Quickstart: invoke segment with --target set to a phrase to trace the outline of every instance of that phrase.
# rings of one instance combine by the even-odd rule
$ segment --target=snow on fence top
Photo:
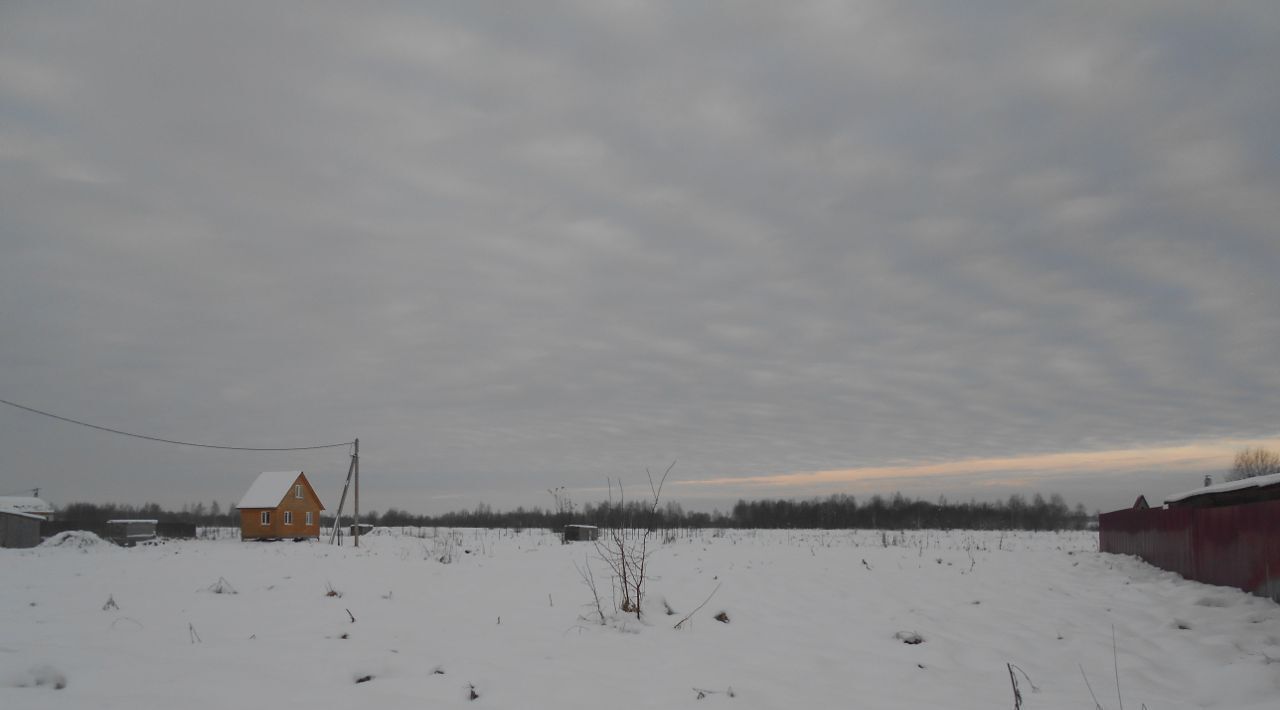
[[[290,487],[302,473],[301,471],[262,472],[250,487],[236,507],[240,509],[255,508],[275,508],[289,491]]]
[[[1218,493],[1234,491],[1257,487],[1263,487],[1280,484],[1280,474],[1270,474],[1207,486],[1189,491],[1168,496],[1164,500],[1165,504],[1173,503],[1197,496]]]

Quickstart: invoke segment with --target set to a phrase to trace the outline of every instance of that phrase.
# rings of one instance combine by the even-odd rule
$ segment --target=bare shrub
[[[656,485],[650,472],[646,469],[652,497],[651,503],[646,509],[647,519],[640,522],[640,530],[632,530],[623,516],[615,520],[596,542],[597,552],[612,572],[616,589],[621,599],[618,610],[641,619],[648,572],[647,567],[650,552],[648,544],[656,519],[662,489],[666,479],[676,462],[672,461]],[[625,511],[625,494],[619,481],[619,512]],[[613,507],[611,482],[609,506]]]
[[[584,584],[591,592],[594,611],[598,618],[599,624],[604,625],[607,618],[604,612],[598,588],[591,569],[589,559],[584,559],[584,563],[583,567],[578,567],[575,561],[574,564]]]
[[[215,594],[229,594],[233,595],[238,594],[237,590],[223,577],[220,576],[217,581],[205,588],[205,590]]]

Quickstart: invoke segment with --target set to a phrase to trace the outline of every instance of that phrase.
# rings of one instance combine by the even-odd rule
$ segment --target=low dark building
[[[158,522],[154,520],[134,521],[114,520],[110,521],[94,520],[60,520],[56,521],[44,521],[41,525],[41,538],[48,538],[59,533],[72,530],[91,532],[100,537],[127,546],[131,535],[134,544],[145,539],[153,538],[176,539],[192,539],[196,537],[196,527],[194,523],[176,522]]]
[[[563,532],[563,539],[565,542],[584,541],[593,541],[598,539],[599,535],[599,530],[596,526],[576,524],[565,525]]]
[[[130,547],[142,542],[155,539],[157,535],[157,520],[151,519],[118,519],[106,521],[107,537],[121,546]]]
[[[372,532],[375,526],[373,524],[365,523],[361,523],[359,524],[351,524],[348,529],[348,534],[352,536],[356,535],[358,527],[360,536],[365,536]]]
[[[1271,474],[1206,486],[1183,493],[1166,497],[1165,504],[1171,508],[1202,508],[1241,505],[1276,500],[1280,500],[1280,474]]]
[[[0,510],[0,548],[31,548],[39,544],[41,540],[40,531],[43,518],[37,515],[10,510]]]

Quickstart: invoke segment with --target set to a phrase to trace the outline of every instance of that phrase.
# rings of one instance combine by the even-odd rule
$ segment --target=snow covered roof
[[[1214,493],[1219,493],[1257,487],[1263,487],[1280,484],[1280,474],[1271,474],[1269,475],[1259,476],[1207,486],[1181,493],[1168,496],[1163,500],[1166,504],[1180,501],[1197,496]]]
[[[302,475],[303,471],[278,471],[260,473],[236,507],[240,509],[253,508],[275,508],[289,492],[295,480]]]
[[[36,497],[12,496],[2,496],[0,500],[0,510],[39,515],[50,515],[54,513],[53,507],[45,501]]]

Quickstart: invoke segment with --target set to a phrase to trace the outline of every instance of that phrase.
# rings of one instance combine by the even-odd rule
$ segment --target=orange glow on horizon
[[[1190,469],[1228,468],[1236,452],[1246,447],[1280,447],[1280,438],[1250,440],[1228,439],[1198,442],[1181,445],[1096,451],[1021,455],[929,463],[884,465],[816,471],[676,481],[679,486],[721,486],[738,485],[779,488],[863,482],[885,479],[934,477],[993,474],[1047,474],[1100,473],[1157,468]],[[1024,476],[1009,481],[1025,480]]]

